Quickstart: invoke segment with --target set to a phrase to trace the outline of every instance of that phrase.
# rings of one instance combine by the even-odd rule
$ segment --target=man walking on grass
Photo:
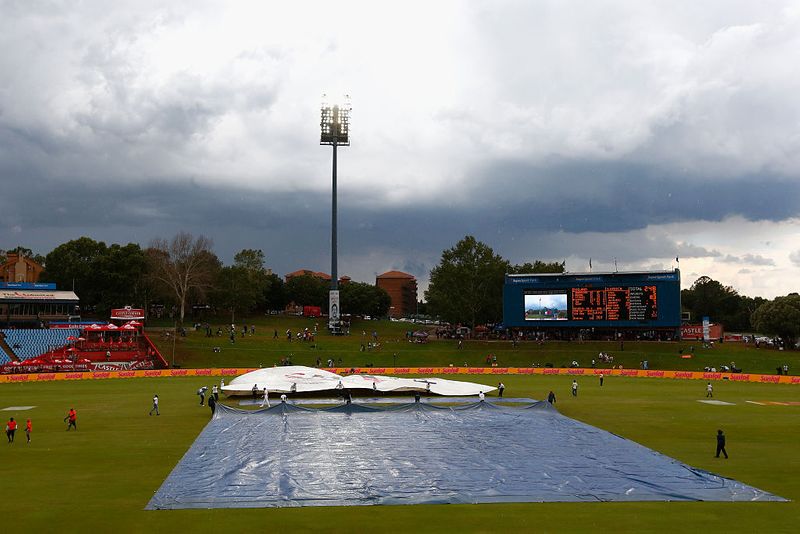
[[[17,425],[15,418],[11,417],[6,426],[6,432],[9,444],[13,444]]]
[[[74,408],[70,408],[70,409],[67,415],[64,419],[64,422],[68,422],[68,426],[67,431],[73,428],[77,431],[77,427],[76,422],[77,418],[77,414]]]
[[[153,405],[148,415],[152,415],[155,410],[156,415],[160,415],[159,410],[159,398],[157,394],[153,396]]]
[[[720,428],[717,432],[717,445],[715,458],[719,458],[720,452],[724,453],[724,458],[728,460],[728,455],[725,448],[726,442],[726,438],[723,431]]]

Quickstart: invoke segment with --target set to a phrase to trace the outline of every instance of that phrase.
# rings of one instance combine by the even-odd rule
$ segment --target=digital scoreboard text
[[[658,319],[657,286],[631,286],[629,287],[574,288],[570,289],[570,306],[569,315],[571,320],[578,321],[649,321]]]

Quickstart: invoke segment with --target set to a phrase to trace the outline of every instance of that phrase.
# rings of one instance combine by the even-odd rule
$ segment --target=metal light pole
[[[349,135],[349,125],[351,108],[348,95],[342,104],[330,105],[325,101],[324,94],[321,109],[321,121],[320,125],[321,131],[320,144],[332,146],[333,155],[332,162],[332,203],[331,244],[331,287],[329,295],[329,330],[335,334],[340,333],[340,319],[341,311],[339,301],[338,280],[337,237],[337,146],[349,146],[350,142]]]

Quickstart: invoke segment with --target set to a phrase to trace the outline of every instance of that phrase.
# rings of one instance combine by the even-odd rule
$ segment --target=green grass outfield
[[[541,398],[552,388],[558,396],[557,407],[564,414],[623,436],[687,463],[761,488],[792,500],[785,503],[588,503],[333,507],[329,508],[145,511],[146,504],[209,420],[209,409],[197,406],[196,387],[211,384],[210,378],[166,378],[0,384],[0,407],[32,405],[31,411],[0,411],[4,420],[13,415],[22,425],[29,416],[33,422],[33,443],[26,445],[24,432],[18,431],[14,445],[1,444],[0,455],[4,493],[4,532],[235,532],[254,531],[409,532],[652,531],[745,532],[796,532],[800,519],[800,462],[797,457],[800,434],[800,406],[759,406],[744,401],[800,401],[798,386],[748,383],[716,382],[715,399],[733,402],[735,406],[714,406],[696,402],[705,396],[704,382],[608,377],[602,389],[594,378],[581,377],[579,398],[570,397],[568,376],[506,376],[506,396]],[[713,458],[716,428],[726,430],[730,460]],[[64,416],[72,405],[78,410],[78,432],[65,432]],[[160,395],[162,416],[148,416],[153,393]],[[474,376],[474,380],[494,384],[495,376]]]

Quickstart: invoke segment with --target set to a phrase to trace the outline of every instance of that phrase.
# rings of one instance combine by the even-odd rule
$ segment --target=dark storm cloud
[[[405,257],[399,264],[359,266],[360,272],[370,274],[395,267],[424,278],[444,250],[466,235],[474,235],[517,264],[537,259],[560,260],[571,256],[594,257],[596,263],[660,258],[721,257],[719,251],[677,241],[663,233],[634,233],[654,221],[665,222],[722,218],[736,210],[691,210],[686,204],[714,204],[715,193],[692,186],[691,181],[671,181],[669,189],[682,193],[669,196],[666,187],[626,187],[608,170],[598,175],[579,170],[598,166],[571,164],[568,169],[530,171],[531,186],[520,186],[518,176],[498,172],[495,191],[476,192],[473,197],[487,200],[478,206],[448,203],[375,209],[354,191],[340,192],[339,250],[342,258],[363,256],[365,250],[375,249]],[[29,233],[37,229],[93,229],[94,235],[103,236],[102,228],[116,228],[111,238],[101,237],[116,242],[137,241],[144,246],[155,236],[167,237],[181,229],[213,237],[216,251],[227,261],[240,248],[261,248],[279,264],[274,267],[288,272],[300,266],[326,270],[329,264],[330,200],[328,192],[280,193],[225,186],[213,187],[185,179],[129,183],[112,181],[92,184],[67,180],[30,179],[22,180],[27,186],[8,192],[0,218],[3,228],[20,227]],[[771,260],[757,255],[723,256],[721,261],[772,266]],[[560,183],[568,175],[591,191],[582,197]],[[766,199],[743,204],[740,215],[764,215],[746,208],[781,197],[780,193],[764,194]],[[620,174],[635,182],[634,173]],[[783,198],[797,193],[784,190]]]
[[[649,225],[688,221],[719,221],[731,216],[739,215],[748,220],[780,221],[800,214],[800,182],[773,175],[727,177],[719,180],[710,180],[679,169],[653,167],[634,163],[574,160],[560,161],[538,166],[516,161],[497,161],[484,166],[479,172],[480,179],[472,197],[488,204],[490,217],[516,228],[574,231],[619,232],[643,228]]]

